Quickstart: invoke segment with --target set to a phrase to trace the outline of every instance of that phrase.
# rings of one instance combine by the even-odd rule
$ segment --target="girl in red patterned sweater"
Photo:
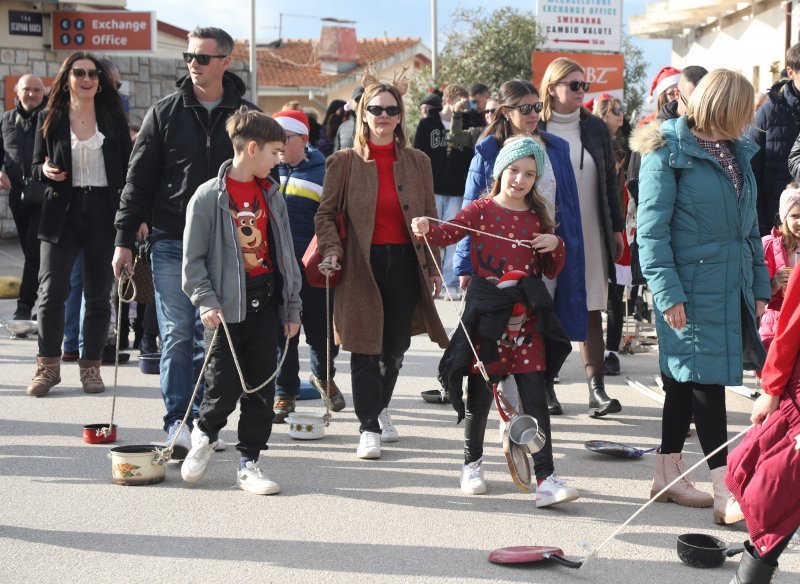
[[[447,224],[431,225],[425,217],[412,219],[412,231],[419,237],[427,236],[432,244],[440,246],[451,245],[467,235],[472,234],[471,254],[473,273],[483,278],[506,281],[510,275],[515,278],[526,276],[555,278],[564,267],[564,242],[553,233],[555,225],[547,210],[546,203],[538,194],[535,187],[540,169],[544,169],[545,149],[532,137],[509,139],[497,156],[493,173],[495,181],[491,192],[467,206]],[[513,326],[513,315],[506,333],[498,342],[499,360],[486,365],[486,371],[494,383],[502,375],[513,374],[517,383],[524,411],[536,418],[546,437],[545,446],[533,456],[537,487],[536,506],[543,507],[578,499],[578,492],[554,474],[549,414],[545,394],[545,348],[543,336],[537,329],[537,315],[526,306]],[[465,432],[465,462],[462,468],[461,490],[468,494],[482,494],[487,492],[482,470],[483,446],[486,424],[493,396],[478,369],[474,365],[468,379]]]

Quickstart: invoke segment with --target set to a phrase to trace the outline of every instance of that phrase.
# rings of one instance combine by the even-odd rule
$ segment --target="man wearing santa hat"
[[[285,199],[297,261],[300,262],[314,234],[314,217],[319,206],[325,172],[325,155],[309,146],[309,120],[304,112],[297,110],[288,110],[273,114],[273,118],[282,126],[287,138],[281,157],[279,168],[281,189]],[[328,355],[326,321],[332,331],[331,319],[333,308],[332,293],[330,306],[326,312],[325,299],[325,290],[311,287],[307,281],[301,264],[302,286],[300,294],[302,303],[302,321],[306,342],[310,346],[311,383],[322,395],[332,411],[339,411],[345,407],[345,400],[333,379],[335,370],[334,361],[339,348],[331,339],[330,356],[330,369],[331,379],[327,379],[326,359]],[[291,338],[286,356],[277,377],[274,408],[276,422],[282,422],[294,410],[300,387],[298,347],[299,335]],[[279,352],[285,347],[285,339],[280,330],[278,342]]]

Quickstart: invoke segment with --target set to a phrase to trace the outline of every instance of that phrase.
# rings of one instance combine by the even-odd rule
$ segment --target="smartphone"
[[[477,110],[477,102],[478,101],[470,99],[472,100],[469,100],[468,106],[470,110]]]

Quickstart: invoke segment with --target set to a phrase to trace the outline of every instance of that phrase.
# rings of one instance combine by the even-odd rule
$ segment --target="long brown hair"
[[[79,60],[89,60],[93,62],[96,69],[100,72],[98,90],[94,97],[96,115],[98,119],[102,118],[103,124],[108,127],[127,124],[127,117],[124,111],[119,94],[111,79],[109,70],[102,60],[87,52],[81,51],[70,54],[63,62],[53,82],[53,87],[48,100],[48,109],[43,125],[43,134],[46,138],[59,124],[63,116],[68,115],[70,93],[67,85],[72,65]]]
[[[508,110],[520,104],[525,97],[532,95],[539,97],[539,92],[534,85],[527,81],[516,79],[504,83],[499,90],[498,99],[498,106],[494,114],[492,121],[484,131],[481,137],[493,136],[499,144],[502,144],[508,139],[512,137],[512,132],[511,123],[505,115]]]
[[[547,201],[537,192],[535,182],[531,189],[525,196],[525,201],[530,209],[538,216],[542,233],[553,233],[556,226],[555,220],[550,216]],[[482,198],[492,199],[499,194],[502,180],[502,175],[506,170],[505,168],[489,191],[484,194]],[[543,174],[544,170],[537,168],[537,178]],[[513,137],[506,142],[506,144],[518,139],[522,139],[522,137]]]

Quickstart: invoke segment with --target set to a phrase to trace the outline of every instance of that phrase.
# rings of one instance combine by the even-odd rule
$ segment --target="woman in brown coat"
[[[361,83],[366,89],[356,112],[356,132],[354,149],[338,151],[328,159],[321,201],[315,220],[320,250],[332,270],[343,269],[343,279],[336,291],[334,306],[335,341],[350,352],[354,410],[359,419],[361,436],[357,454],[361,458],[380,458],[382,442],[393,442],[400,439],[388,413],[388,407],[411,336],[425,332],[443,348],[447,345],[447,337],[435,309],[433,298],[442,286],[436,266],[423,244],[412,237],[409,221],[416,216],[436,216],[430,160],[424,154],[406,146],[404,111],[402,96],[408,84],[403,81],[385,85],[367,74]],[[345,208],[347,235],[344,245],[339,236],[335,222],[338,209]],[[348,163],[350,172],[346,192],[341,193]]]

